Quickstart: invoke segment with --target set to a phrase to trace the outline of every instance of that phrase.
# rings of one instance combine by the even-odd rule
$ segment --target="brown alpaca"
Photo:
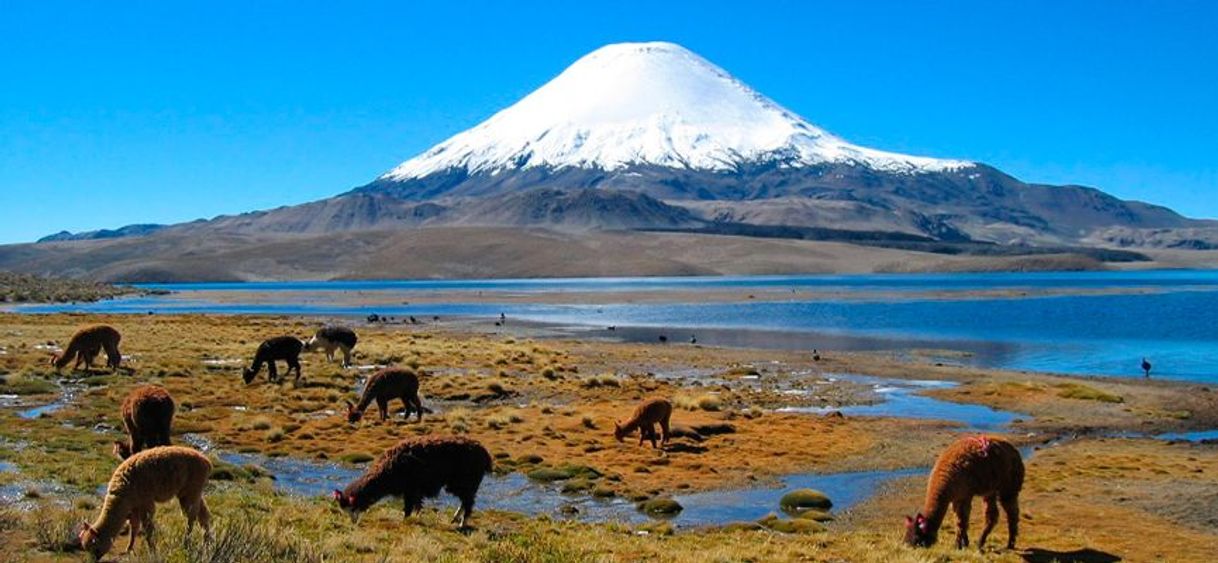
[[[155,504],[177,499],[187,519],[186,534],[190,533],[196,520],[201,524],[206,538],[210,529],[210,514],[202,495],[213,466],[206,456],[190,448],[175,446],[164,446],[145,450],[133,455],[116,468],[109,483],[101,512],[93,524],[83,523],[78,538],[81,546],[98,560],[109,551],[125,523],[130,521],[130,536],[127,553],[134,549],[135,539],[143,525],[146,541],[150,549],[155,550],[154,529]]]
[[[659,424],[661,431],[661,443],[667,446],[670,436],[669,423],[672,411],[672,405],[668,400],[661,398],[653,398],[644,401],[635,409],[631,417],[624,422],[615,422],[614,436],[620,443],[628,435],[637,429],[639,430],[639,445],[642,445],[645,439],[650,439],[653,448],[657,448],[655,424]]]
[[[123,402],[121,409],[124,427],[129,437],[129,442],[115,441],[114,446],[114,453],[121,461],[146,448],[170,445],[170,433],[172,421],[175,411],[175,403],[168,391],[161,386],[147,385],[132,390]]]
[[[401,368],[385,368],[372,375],[366,384],[358,404],[348,401],[347,420],[354,424],[362,418],[364,412],[374,400],[377,404],[381,422],[386,421],[389,412],[388,403],[394,399],[401,399],[406,408],[406,418],[408,419],[412,410],[416,413],[420,422],[425,410],[418,395],[419,383],[417,376],[413,371]]]
[[[61,354],[51,356],[51,363],[57,372],[72,361],[76,361],[74,369],[79,368],[80,362],[84,362],[87,370],[93,360],[99,353],[101,349],[105,349],[107,356],[107,366],[115,370],[119,368],[121,357],[118,347],[122,335],[114,328],[108,325],[91,325],[79,329],[71,338],[67,346]]]
[[[299,356],[304,346],[303,342],[292,336],[281,336],[268,339],[261,343],[257,350],[252,365],[243,371],[244,382],[248,384],[254,379],[264,363],[267,365],[269,382],[277,382],[280,378],[274,361],[281,360],[287,364],[289,374],[295,369],[297,381],[301,376],[301,367],[299,361]]]
[[[453,516],[452,522],[459,522],[461,528],[466,528],[482,479],[492,468],[492,457],[481,444],[468,438],[453,436],[431,436],[405,439],[383,453],[365,473],[343,491],[334,490],[334,498],[355,524],[365,510],[386,496],[403,497],[405,518],[422,507],[423,498],[435,498],[442,488],[460,499],[460,506]]]
[[[1019,451],[1008,441],[995,437],[979,436],[962,438],[951,445],[940,455],[931,473],[923,509],[914,518],[906,517],[905,541],[910,545],[926,547],[934,544],[950,503],[957,518],[957,548],[968,547],[968,522],[973,496],[982,496],[986,505],[985,524],[977,545],[981,548],[998,520],[1000,502],[1005,512],[1008,526],[1008,549],[1014,549],[1018,532],[1019,512],[1018,498],[1026,472]]]

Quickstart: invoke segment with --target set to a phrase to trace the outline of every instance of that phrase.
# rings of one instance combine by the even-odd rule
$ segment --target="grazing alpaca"
[[[1142,357],[1141,367],[1145,373],[1144,377],[1148,378],[1152,367],[1151,363],[1146,359],[1148,358]]]
[[[620,443],[625,436],[638,429],[640,434],[639,445],[643,445],[644,439],[650,439],[653,448],[657,448],[655,424],[659,423],[661,431],[661,443],[667,446],[670,436],[669,423],[673,406],[668,400],[661,398],[653,398],[644,401],[635,409],[631,417],[625,422],[615,421],[614,436]]]
[[[350,367],[352,351],[358,340],[356,333],[351,328],[340,326],[327,326],[318,330],[311,339],[304,344],[304,351],[310,352],[319,347],[324,350],[327,360],[333,362],[335,349],[341,349],[343,356],[342,367]]]
[[[126,522],[130,521],[130,536],[127,551],[134,549],[135,539],[143,525],[147,544],[154,550],[154,517],[156,504],[177,499],[187,519],[187,535],[191,531],[196,520],[201,524],[206,538],[210,529],[210,514],[202,495],[213,466],[206,456],[190,448],[175,446],[165,446],[145,450],[132,456],[117,467],[112,475],[100,514],[93,524],[83,523],[78,538],[81,546],[98,560],[107,553]]]
[[[251,382],[260,370],[263,364],[267,364],[269,381],[274,382],[279,380],[275,361],[280,360],[285,361],[288,367],[287,373],[296,372],[296,381],[301,378],[301,367],[299,361],[299,356],[304,346],[303,342],[293,336],[280,336],[265,340],[258,348],[251,366],[243,371],[243,378],[246,384]]]
[[[423,498],[435,498],[443,487],[460,500],[460,508],[453,514],[452,522],[460,522],[460,528],[466,528],[483,476],[491,471],[492,461],[490,454],[481,444],[468,438],[453,436],[407,438],[384,452],[365,473],[343,491],[334,490],[334,497],[342,509],[347,512],[354,524],[362,513],[385,496],[403,497],[405,518],[422,507]]]
[[[417,413],[418,421],[422,420],[424,409],[418,394],[419,383],[416,374],[411,370],[400,368],[385,368],[372,375],[366,384],[358,404],[348,403],[347,419],[351,423],[357,423],[362,417],[364,412],[374,400],[377,405],[382,423],[388,416],[388,402],[394,399],[401,399],[406,408],[406,418],[408,419],[412,410]]]
[[[121,410],[124,427],[129,436],[129,442],[115,441],[114,446],[114,453],[120,460],[124,460],[146,448],[170,445],[170,433],[172,421],[175,411],[175,404],[169,392],[161,386],[148,385],[139,387],[130,392],[122,404]]]
[[[967,532],[972,497],[983,496],[986,505],[985,525],[977,545],[981,548],[998,520],[998,503],[1005,510],[1008,527],[1008,549],[1014,549],[1020,515],[1018,501],[1024,478],[1024,465],[1017,449],[1008,441],[998,438],[981,436],[963,438],[950,445],[938,458],[930,476],[924,507],[914,518],[906,517],[906,542],[911,545],[926,547],[934,544],[950,503],[956,515],[958,527],[957,548],[967,547],[969,543]]]
[[[107,355],[107,366],[116,370],[120,367],[121,357],[118,347],[122,335],[114,328],[108,325],[91,325],[79,329],[71,338],[67,346],[61,354],[52,356],[51,363],[57,372],[75,359],[76,363],[74,370],[83,361],[87,369],[103,347]]]

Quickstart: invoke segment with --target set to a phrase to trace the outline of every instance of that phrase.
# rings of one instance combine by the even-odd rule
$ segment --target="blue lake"
[[[25,306],[16,310],[33,313],[65,310],[115,313],[182,312],[357,316],[373,313],[403,317],[497,317],[575,327],[599,336],[653,340],[662,333],[676,344],[696,335],[700,344],[843,350],[908,350],[914,348],[939,348],[969,353],[945,360],[982,366],[1077,374],[1141,377],[1140,358],[1150,357],[1155,378],[1218,383],[1218,271],[1154,271],[1124,272],[892,275],[760,276],[735,277],[315,282],[160,284],[149,287],[192,292],[190,297],[146,297],[87,304]],[[681,289],[681,303],[549,304],[463,302],[354,306],[314,298],[306,302],[216,302],[207,297],[233,291],[262,292],[444,291],[459,292],[625,292]],[[829,289],[858,293],[848,299],[694,303],[697,288],[754,288]],[[925,297],[926,291],[1010,290],[1075,290],[1113,290],[1125,293],[1079,295],[950,299]],[[612,333],[603,330],[610,324],[620,328]],[[921,292],[903,298],[898,292]]]

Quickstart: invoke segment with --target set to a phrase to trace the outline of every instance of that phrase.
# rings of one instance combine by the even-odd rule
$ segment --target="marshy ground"
[[[168,388],[178,402],[174,441],[206,442],[219,451],[359,466],[404,436],[459,432],[481,441],[496,457],[496,471],[556,482],[554,493],[640,502],[690,492],[769,485],[788,474],[928,467],[941,447],[968,429],[946,421],[779,412],[782,407],[836,407],[879,400],[873,389],[838,374],[958,382],[955,387],[926,391],[939,399],[985,405],[1021,413],[1003,434],[1032,451],[1022,503],[1025,514],[1018,552],[998,551],[1006,532],[991,540],[988,560],[1204,560],[1218,548],[1218,444],[1174,443],[1134,436],[1218,427],[1218,392],[1198,385],[1089,379],[966,368],[916,350],[897,354],[824,354],[819,362],[802,352],[531,338],[510,327],[453,322],[418,325],[357,324],[356,368],[342,369],[319,353],[305,355],[304,378],[270,384],[263,373],[249,386],[239,376],[261,339],[281,334],[310,335],[321,321],[296,317],[33,315],[0,314],[0,428],[0,559],[76,559],[80,554],[59,552],[73,524],[94,515],[115,462],[109,444],[122,438],[118,404],[135,385],[154,382]],[[217,524],[217,540],[208,546],[180,541],[184,522],[175,508],[158,511],[164,560],[607,560],[975,560],[983,556],[953,549],[950,528],[930,551],[900,545],[901,517],[920,507],[924,476],[898,479],[822,526],[771,526],[803,533],[785,533],[749,522],[712,528],[676,529],[662,518],[633,524],[567,521],[561,513],[525,516],[479,502],[470,532],[458,532],[446,523],[450,497],[431,502],[422,514],[403,522],[399,502],[383,502],[354,527],[328,499],[283,493],[263,467],[221,464],[206,494]],[[356,399],[364,378],[384,364],[410,367],[419,374],[424,405],[434,410],[419,423],[396,415],[382,424],[373,411],[354,427],[345,421],[345,401]],[[46,357],[81,324],[110,323],[122,330],[125,372],[53,373]],[[701,442],[679,436],[665,453],[612,439],[613,420],[627,416],[641,397],[668,396],[677,406],[673,423],[703,433]],[[65,390],[70,398],[62,408],[32,413],[30,407],[62,401]],[[133,561],[156,560],[140,543]],[[974,511],[974,529],[980,529],[980,509]]]

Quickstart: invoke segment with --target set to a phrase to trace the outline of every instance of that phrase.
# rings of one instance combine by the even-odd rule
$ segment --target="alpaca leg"
[[[972,498],[968,498],[959,500],[953,503],[953,508],[957,518],[957,528],[958,532],[956,545],[957,549],[969,546],[968,531],[969,520]]]
[[[267,361],[268,373],[268,380],[272,382],[277,382],[279,378],[275,360]]]
[[[996,495],[991,495],[984,498],[985,506],[985,524],[982,532],[978,540],[978,550],[984,549],[984,545],[989,535],[997,522],[999,515],[998,501]]]
[[[459,510],[461,514],[459,527],[463,529],[469,527],[468,521],[471,514],[475,499],[473,494],[469,494],[461,497],[461,505]]]
[[[387,420],[389,411],[388,401],[384,399],[378,398],[376,400],[380,417],[379,417],[381,422],[385,422]]]
[[[1007,549],[1015,549],[1016,541],[1018,534],[1018,526],[1020,515],[1020,510],[1018,500],[1018,496],[1010,496],[1012,497],[1002,498],[1001,500],[1008,526],[1008,540]]]
[[[646,426],[648,438],[654,450],[658,448],[657,441],[657,436],[655,426],[654,424],[647,424]]]
[[[287,360],[288,368],[289,373],[294,370],[296,374],[295,379],[298,382],[302,374],[301,371],[301,365],[298,358],[291,358]]]
[[[342,346],[341,350],[343,354],[343,363],[342,367],[347,368],[352,365],[352,349],[347,346]]]
[[[404,409],[404,420],[408,422],[413,410],[413,406],[407,397],[404,395],[398,398],[403,403]]]
[[[670,435],[669,422],[669,418],[665,417],[660,422],[660,426],[662,434],[661,437],[661,442],[664,446],[668,446]]]
[[[417,393],[412,396],[410,400],[417,414],[417,421],[421,422],[423,417],[424,411],[421,401]]]
[[[408,496],[404,498],[404,518],[408,519],[415,510],[421,508],[421,499]]]
[[[151,552],[156,553],[156,546],[154,534],[155,532],[155,524],[154,520],[155,514],[155,504],[151,504],[145,510],[143,516],[146,542]]]
[[[105,342],[103,344],[107,357],[107,366],[117,371],[121,363],[121,354],[118,349],[116,342]]]
[[[131,553],[134,549],[135,542],[140,530],[141,519],[140,510],[137,509],[133,511],[129,517],[129,532],[130,532],[128,545],[126,549],[126,553]]]

